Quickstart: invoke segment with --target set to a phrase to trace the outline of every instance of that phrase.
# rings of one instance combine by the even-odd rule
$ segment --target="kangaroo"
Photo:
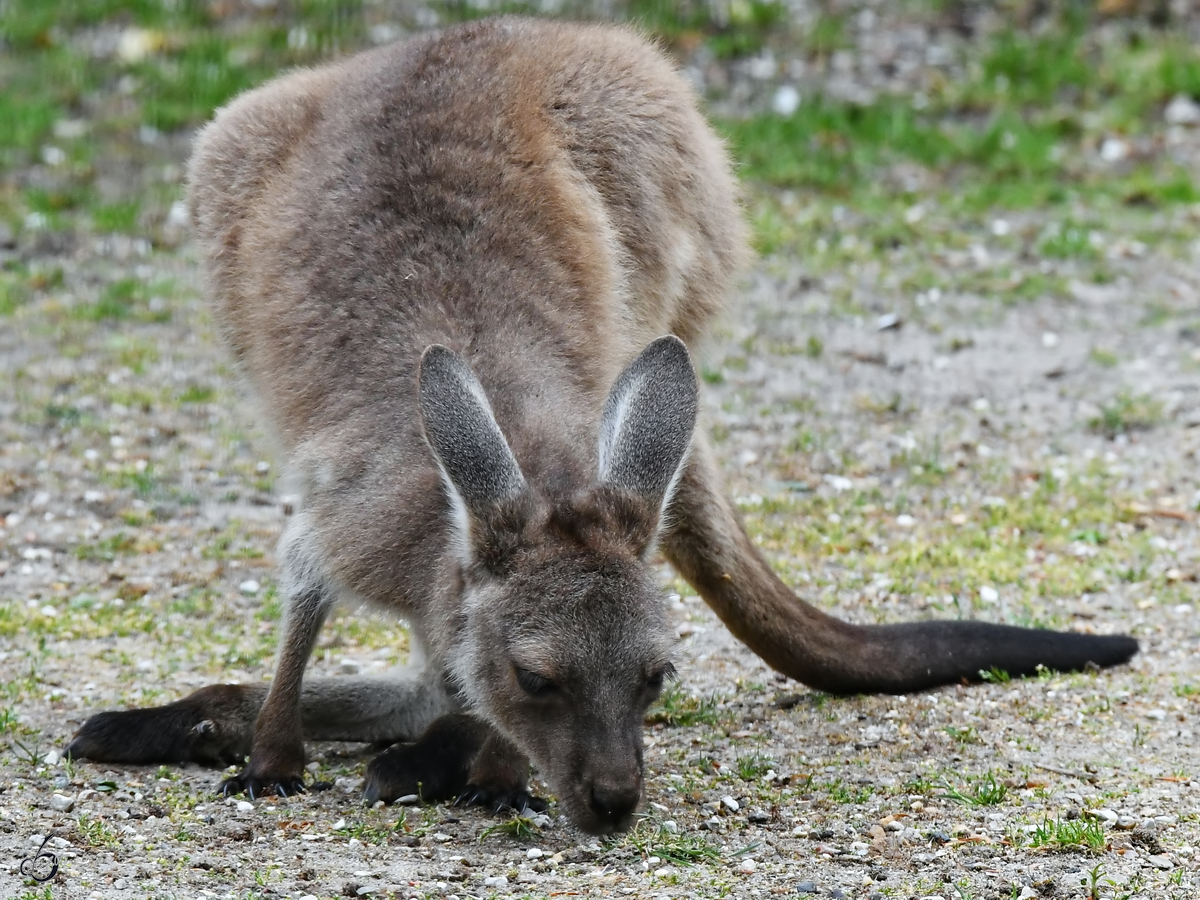
[[[283,531],[277,554],[286,615],[274,679],[267,685],[211,685],[164,707],[96,714],[66,748],[72,757],[119,762],[249,763],[221,791],[284,795],[303,790],[304,739],[392,744],[368,766],[367,801],[412,794],[503,807],[546,809],[527,786],[532,761],[579,828],[603,834],[628,827],[644,793],[641,731],[645,711],[673,673],[674,640],[651,559],[660,551],[739,639],[779,672],[829,693],[909,692],[969,679],[994,666],[1022,676],[1041,664],[1062,670],[1126,662],[1137,641],[961,621],[865,626],[844,623],[803,602],[779,580],[747,535],[696,423],[699,389],[687,347],[701,336],[749,253],[736,184],[722,144],[706,124],[690,88],[661,51],[628,28],[496,18],[451,28],[278,79],[235,100],[199,136],[190,168],[190,209],[218,321],[304,497]],[[386,678],[302,678],[320,628],[337,597],[360,598],[407,620],[422,660]]]

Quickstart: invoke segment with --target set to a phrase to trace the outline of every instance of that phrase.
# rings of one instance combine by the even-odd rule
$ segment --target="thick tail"
[[[940,685],[980,679],[981,673],[995,668],[1014,676],[1033,674],[1039,666],[1061,671],[1079,670],[1093,664],[1102,667],[1127,662],[1139,649],[1136,640],[1127,636],[1096,636],[964,621],[932,621],[879,626],[858,626],[840,621],[803,602],[778,579],[746,534],[739,517],[722,490],[706,447],[698,440],[672,502],[669,529],[662,539],[663,551],[682,576],[690,582],[736,637],[777,670],[812,687],[834,694],[911,692]]]

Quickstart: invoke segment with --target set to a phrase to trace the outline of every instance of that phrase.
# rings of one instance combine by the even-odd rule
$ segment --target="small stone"
[[[756,824],[767,824],[770,820],[770,816],[764,811],[758,808],[750,808],[747,813],[747,817],[750,822]]]
[[[898,527],[908,528],[912,527],[916,524],[916,520],[913,516],[906,514],[902,514],[896,517],[896,523]]]
[[[817,893],[817,887],[813,881],[802,881],[796,885],[796,891],[799,893]]]
[[[437,832],[432,835],[434,841],[445,843],[453,840],[452,836],[448,834],[440,832]]]
[[[260,591],[261,587],[260,583],[256,580],[252,579],[248,579],[240,583],[239,590],[243,595],[250,596],[255,596]]]
[[[1164,117],[1167,124],[1189,126],[1200,125],[1200,106],[1189,96],[1185,94],[1178,94],[1169,102],[1164,110]]]
[[[887,313],[880,316],[876,319],[876,329],[880,331],[897,329],[901,327],[902,321],[898,314],[894,313]]]
[[[544,854],[542,850],[538,848],[530,848],[526,854],[527,858],[531,860],[541,859]]]
[[[1135,817],[1127,815],[1119,816],[1119,817],[1116,823],[1116,827],[1123,830],[1133,830],[1139,822]]]
[[[507,877],[503,875],[491,876],[483,878],[483,887],[502,888],[508,886],[508,881]]]
[[[1106,808],[1097,808],[1086,813],[1093,818],[1099,819],[1107,823],[1114,824],[1119,820],[1119,815],[1115,812]]]
[[[358,662],[350,659],[343,659],[339,665],[339,669],[342,674],[349,675],[356,675],[360,673],[361,667]]]
[[[1049,349],[1057,346],[1060,341],[1059,335],[1056,333],[1047,331],[1043,333],[1041,339],[1043,347]]]
[[[1145,717],[1157,721],[1165,720],[1166,714],[1165,710],[1159,709],[1152,709],[1145,712]]]
[[[833,888],[830,892],[829,896],[835,900],[843,900],[849,895],[846,892],[838,888]]]
[[[394,802],[399,805],[416,805],[420,799],[417,794],[408,794],[397,798]]]
[[[1017,900],[1036,900],[1040,896],[1038,892],[1030,886],[1027,885],[1023,887],[1021,892],[1018,896]]]
[[[677,834],[679,830],[677,823],[673,820],[667,820],[662,823],[662,829],[671,834]]]
[[[335,831],[345,829],[347,826],[346,820],[343,817],[336,822],[330,827]]]
[[[50,803],[51,809],[57,812],[69,812],[73,809],[75,802],[72,798],[57,793],[52,796]]]
[[[772,100],[772,108],[775,113],[784,117],[789,117],[797,111],[801,102],[801,96],[799,92],[794,86],[785,84],[780,86],[775,93]]]
[[[255,808],[253,803],[248,801],[238,801],[236,804],[236,808],[238,812],[252,812]]]
[[[740,805],[735,799],[730,796],[725,796],[721,798],[721,805],[725,807],[730,812],[736,813],[740,809]]]
[[[752,858],[746,858],[741,861],[738,867],[738,871],[745,874],[751,874],[756,871],[757,866],[756,861]]]
[[[993,587],[985,585],[985,586],[980,587],[979,592],[980,599],[986,603],[993,603],[997,602],[999,598],[999,594]]]
[[[57,765],[60,759],[59,753],[55,750],[51,750],[44,758],[44,762],[48,765],[52,766]]]
[[[1166,870],[1173,868],[1174,864],[1169,858],[1164,855],[1152,855],[1147,857],[1147,861],[1153,866],[1159,869]]]

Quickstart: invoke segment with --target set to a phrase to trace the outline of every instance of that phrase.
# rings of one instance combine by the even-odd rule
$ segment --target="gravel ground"
[[[909,697],[827,698],[773,673],[732,640],[701,602],[664,568],[680,633],[681,680],[646,728],[647,816],[630,836],[603,843],[578,833],[555,813],[533,822],[443,806],[364,809],[356,796],[370,747],[313,746],[310,768],[331,790],[252,803],[214,796],[220,773],[193,767],[109,767],[59,759],[62,744],[94,710],[166,702],[210,681],[259,679],[269,672],[277,617],[272,550],[289,502],[252,409],[241,397],[197,292],[195,261],[175,215],[150,242],[72,232],[5,234],[0,255],[62,270],[56,284],[0,322],[0,897],[32,898],[644,896],[1016,897],[1191,898],[1200,886],[1200,753],[1196,750],[1200,465],[1200,210],[1185,207],[1131,224],[1101,250],[1113,277],[1095,285],[1073,259],[1051,264],[1067,289],[1009,306],[969,291],[897,290],[920,267],[976,272],[1020,263],[1049,216],[1035,209],[996,223],[933,261],[902,252],[836,265],[771,256],[757,264],[703,355],[707,417],[734,491],[763,547],[806,599],[856,622],[959,615],[1139,636],[1143,652],[1120,670],[953,687]],[[403,662],[408,647],[401,625],[347,609],[326,628],[312,665],[321,675],[353,674]],[[927,33],[866,20],[863,57],[901,59],[885,71],[912,87],[942,56]],[[113,163],[128,178],[177,183],[187,140],[178,137]],[[691,58],[699,78],[725,80],[725,103],[769,103],[779,85],[732,66]],[[151,286],[132,316],[113,323],[74,315],[116,277]],[[1072,522],[1061,541],[1025,542],[1005,509]],[[874,68],[848,64],[818,74],[840,91],[887,89]],[[59,872],[43,886],[24,877],[20,865],[44,843]],[[910,576],[929,548],[944,548],[970,577],[944,562],[933,580]],[[988,554],[992,545],[1016,548],[1007,578]],[[852,235],[866,221],[835,210],[836,233]],[[1198,165],[1190,131],[1176,150]]]

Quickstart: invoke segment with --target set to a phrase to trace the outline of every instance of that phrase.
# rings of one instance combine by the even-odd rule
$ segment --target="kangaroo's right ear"
[[[698,384],[686,345],[678,337],[667,335],[652,342],[626,368],[617,379],[608,397],[601,419],[599,450],[600,482],[623,488],[647,499],[658,509],[660,522],[682,472],[690,447],[698,410]]]
[[[498,503],[516,497],[526,489],[526,482],[517,462],[495,419],[482,386],[461,357],[447,347],[435,344],[427,347],[422,356],[419,373],[419,400],[425,436],[439,466],[454,515],[455,526],[464,558],[469,556],[471,520],[479,518]]]

